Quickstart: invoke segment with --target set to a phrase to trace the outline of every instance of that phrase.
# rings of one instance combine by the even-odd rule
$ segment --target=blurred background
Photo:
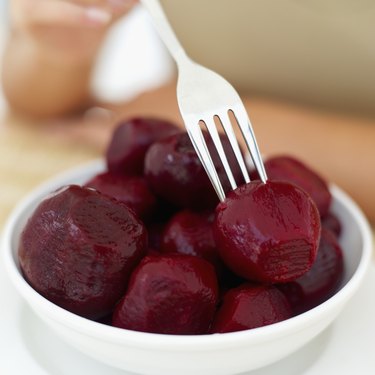
[[[170,14],[172,23],[183,44],[193,58],[219,72],[241,91],[259,95],[266,95],[333,110],[375,115],[375,82],[373,69],[375,61],[374,25],[375,15],[375,2],[371,0],[238,0],[231,2],[220,0],[214,2],[197,0],[185,1],[162,0]]]
[[[230,81],[241,92],[284,99],[321,108],[375,117],[375,82],[373,71],[375,60],[375,45],[373,41],[375,12],[375,3],[371,0],[254,0],[238,0],[229,3],[225,0],[195,0],[185,1],[161,0],[176,32],[190,56],[201,63],[217,71]],[[167,80],[173,70],[173,65],[161,42],[155,34],[147,16],[140,5],[129,16],[115,25],[104,42],[93,79],[93,90],[99,99],[111,101],[125,101],[150,87],[156,87]],[[0,0],[0,44],[4,44],[7,22],[6,10],[8,0]]]
[[[0,0],[0,56],[2,56],[2,53],[4,46],[6,38],[7,30],[7,0]],[[2,91],[2,87],[1,84],[0,85],[0,115],[4,112],[5,108],[5,103]],[[0,68],[1,66],[1,58],[0,60]],[[1,78],[0,79],[0,83],[1,83]]]

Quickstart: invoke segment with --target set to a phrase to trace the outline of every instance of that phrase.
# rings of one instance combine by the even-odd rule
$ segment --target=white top
[[[114,26],[107,37],[100,54],[94,74],[92,86],[96,97],[105,101],[110,101],[114,102],[127,100],[136,96],[143,91],[157,86],[167,81],[173,75],[174,69],[174,64],[152,26],[151,22],[147,13],[141,6],[137,6],[134,10]]]

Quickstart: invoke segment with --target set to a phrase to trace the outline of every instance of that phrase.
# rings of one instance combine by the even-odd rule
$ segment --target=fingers
[[[128,12],[137,1],[133,0],[121,0],[119,11],[115,11],[109,0],[11,0],[10,5],[10,12],[13,35],[20,40],[31,42],[28,46],[32,46],[36,51],[52,58],[66,59],[71,61],[92,59],[98,49],[109,26],[121,16]]]
[[[32,7],[29,7],[26,21],[32,24],[50,24],[56,26],[101,26],[109,24],[112,17],[111,13],[101,8],[92,6],[86,7],[72,3],[62,1],[44,0],[30,1],[30,3],[34,3]]]

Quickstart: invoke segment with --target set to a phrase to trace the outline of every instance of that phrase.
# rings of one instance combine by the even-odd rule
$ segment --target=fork
[[[251,181],[232,124],[229,114],[233,116],[238,125],[255,167],[261,179],[264,183],[268,180],[253,130],[245,108],[236,90],[222,77],[213,71],[194,62],[186,53],[177,38],[158,0],[141,0],[153,19],[155,27],[177,64],[178,70],[177,93],[178,106],[187,131],[197,154],[221,202],[225,199],[225,193],[202,132],[201,124],[204,124],[214,144],[224,168],[233,191],[237,186],[220,138],[215,119],[219,121],[229,141],[246,183]]]

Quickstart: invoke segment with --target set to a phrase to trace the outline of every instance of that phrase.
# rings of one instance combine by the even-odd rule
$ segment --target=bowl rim
[[[274,338],[295,333],[319,320],[331,311],[332,306],[343,304],[355,293],[364,277],[370,264],[372,251],[372,233],[368,222],[358,205],[340,188],[330,183],[330,189],[335,200],[343,205],[357,223],[363,244],[362,251],[357,268],[342,288],[326,301],[306,312],[283,321],[267,326],[236,332],[199,335],[172,335],[151,333],[128,330],[107,325],[93,321],[70,312],[52,303],[33,289],[23,277],[16,262],[12,247],[13,232],[18,222],[29,208],[51,191],[51,184],[56,187],[65,184],[67,179],[72,180],[78,179],[84,170],[86,174],[88,168],[97,174],[105,166],[102,158],[70,169],[47,180],[34,189],[21,200],[12,211],[6,222],[1,239],[1,255],[9,278],[22,298],[35,310],[38,305],[38,311],[43,310],[49,318],[79,333],[108,342],[113,342],[157,350],[166,349],[176,351],[188,350],[201,351],[207,351],[251,342],[255,344],[267,341],[270,337]],[[316,315],[315,319],[311,319],[311,315]]]

